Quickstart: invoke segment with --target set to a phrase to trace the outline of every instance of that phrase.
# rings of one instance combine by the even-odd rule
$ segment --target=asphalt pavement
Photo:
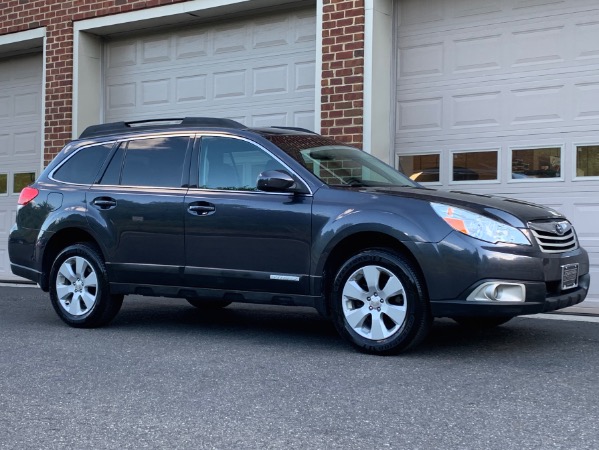
[[[427,341],[408,354],[391,357],[378,357],[357,353],[337,336],[331,324],[311,309],[234,304],[224,310],[207,312],[196,309],[179,299],[127,297],[120,313],[110,326],[93,330],[73,329],[63,324],[54,313],[47,296],[37,288],[0,286],[0,449],[125,449],[129,448],[302,449],[406,448],[411,449],[595,449],[599,447],[599,319],[591,317],[542,316],[517,318],[502,327],[487,331],[469,331],[448,320],[437,320]]]

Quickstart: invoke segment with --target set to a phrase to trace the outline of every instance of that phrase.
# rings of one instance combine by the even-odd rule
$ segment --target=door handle
[[[108,197],[101,197],[94,199],[91,203],[99,209],[104,210],[108,210],[114,208],[117,204],[116,200]]]
[[[193,202],[188,207],[188,212],[195,215],[208,215],[214,213],[216,209],[214,205],[210,203],[206,202]]]

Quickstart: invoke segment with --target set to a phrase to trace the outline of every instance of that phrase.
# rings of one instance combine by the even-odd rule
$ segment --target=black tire
[[[213,299],[191,298],[186,298],[187,301],[193,306],[199,309],[208,310],[212,310],[221,309],[228,306],[233,302],[220,299]]]
[[[459,324],[465,327],[473,329],[488,329],[496,327],[506,323],[514,317],[510,316],[474,316],[472,317],[452,317],[453,320]]]
[[[89,243],[79,243],[70,246],[61,251],[53,262],[50,274],[50,296],[53,307],[60,318],[70,326],[78,328],[90,328],[103,326],[107,324],[114,318],[121,308],[123,301],[123,295],[112,295],[110,291],[105,264],[98,250]],[[69,279],[62,274],[68,272],[73,279]]]
[[[363,251],[347,260],[340,268],[335,277],[330,298],[333,322],[339,334],[360,351],[381,355],[396,354],[407,350],[421,342],[427,335],[432,322],[432,315],[424,286],[412,264],[404,257],[391,251],[379,249],[372,249]],[[348,318],[356,323],[350,325]],[[371,283],[366,281],[367,277],[371,279]],[[395,292],[402,294],[389,295]]]

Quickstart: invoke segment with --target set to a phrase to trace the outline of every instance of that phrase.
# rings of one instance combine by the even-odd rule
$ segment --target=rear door
[[[188,165],[191,151],[190,135],[165,135],[158,137],[136,138],[120,142],[101,178],[87,191],[88,221],[105,247],[107,266],[113,282],[165,285],[177,285],[181,284],[184,261],[184,201],[187,190]]]
[[[306,194],[259,192],[255,187],[258,174],[266,170],[289,170],[266,150],[252,142],[231,136],[206,136],[201,138],[201,149],[198,162],[193,163],[190,178],[199,180],[198,185],[190,188],[185,200],[186,256],[185,276],[187,285],[198,287],[297,294],[308,294],[309,288],[312,195]]]

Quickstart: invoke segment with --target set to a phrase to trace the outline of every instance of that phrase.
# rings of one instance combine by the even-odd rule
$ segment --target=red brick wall
[[[46,113],[44,126],[45,130],[45,165],[49,162],[71,137],[72,109],[73,51],[73,21],[102,16],[178,2],[183,0],[159,0],[139,1],[117,0],[33,0],[13,0],[0,3],[0,35],[18,32],[46,26],[47,45],[46,50]]]
[[[0,3],[0,35],[8,34],[46,26],[47,45],[46,50],[46,69],[45,163],[46,165],[71,137],[72,109],[73,51],[73,22],[80,20],[184,1],[180,0],[155,0],[141,1],[119,0],[11,0]],[[323,49],[322,112],[321,119],[322,133],[358,146],[362,144],[364,50],[364,0],[324,0],[323,19]]]
[[[321,101],[321,133],[347,143],[361,147],[363,140],[363,103],[364,83],[363,79],[364,71],[364,0],[324,0],[323,17],[323,51]]]

